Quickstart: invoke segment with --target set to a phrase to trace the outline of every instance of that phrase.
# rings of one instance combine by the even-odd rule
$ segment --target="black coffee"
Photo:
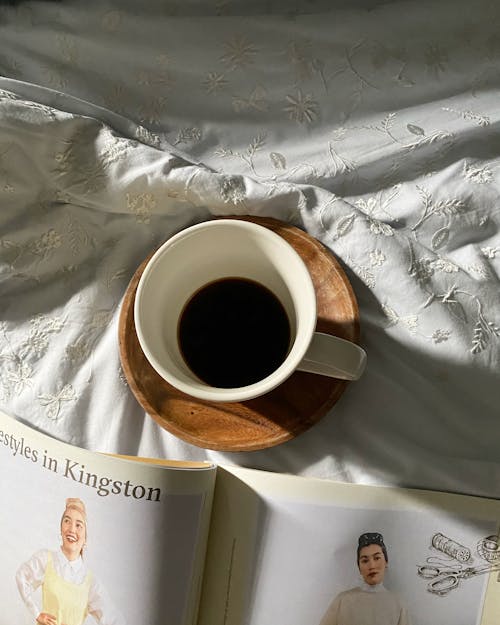
[[[282,364],[288,353],[291,334],[288,317],[281,303],[270,290],[258,283],[247,279],[229,277],[209,283],[196,292],[188,302],[181,315],[178,328],[178,339],[182,354],[190,369],[202,380],[211,386],[223,388],[234,388],[258,382],[270,374]]]

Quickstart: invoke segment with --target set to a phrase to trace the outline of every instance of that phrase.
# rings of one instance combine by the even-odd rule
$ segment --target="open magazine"
[[[353,610],[362,610],[367,598],[395,614],[395,623],[418,625],[496,625],[500,622],[500,559],[499,538],[500,501],[435,492],[347,484],[233,467],[113,456],[91,452],[59,442],[0,412],[0,553],[1,623],[32,624],[44,609],[44,602],[56,601],[58,591],[71,596],[73,616],[54,615],[57,625],[100,623],[118,625],[345,625],[365,623],[366,616],[352,617]],[[375,552],[383,547],[379,574],[370,570],[362,554]],[[66,540],[70,549],[83,540],[80,556],[68,564],[62,555]],[[390,625],[392,616],[380,617],[373,612],[371,622]],[[80,529],[66,530],[64,524],[80,518]],[[71,581],[61,581],[67,574],[77,576]]]

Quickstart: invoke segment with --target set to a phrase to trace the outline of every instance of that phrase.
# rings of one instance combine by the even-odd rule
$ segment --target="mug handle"
[[[365,351],[355,343],[338,337],[323,333],[315,332],[305,356],[296,368],[301,371],[309,372],[345,380],[358,380],[365,369],[367,356]]]

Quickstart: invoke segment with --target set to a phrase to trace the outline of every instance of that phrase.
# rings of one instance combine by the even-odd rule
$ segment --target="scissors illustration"
[[[464,567],[458,566],[442,567],[430,565],[423,565],[418,567],[417,572],[420,577],[431,580],[428,585],[428,591],[441,596],[445,595],[458,586],[461,580],[496,571],[500,571],[500,563],[493,565],[486,565],[475,567]]]

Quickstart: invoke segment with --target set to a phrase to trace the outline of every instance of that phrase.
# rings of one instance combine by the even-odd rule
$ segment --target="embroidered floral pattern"
[[[56,249],[60,247],[62,243],[62,235],[53,229],[49,229],[31,244],[30,251],[36,255],[45,258],[49,255]]]
[[[240,35],[233,37],[224,43],[224,53],[221,60],[232,69],[244,68],[253,63],[257,52],[256,48],[252,43],[247,40],[245,36]]]
[[[477,184],[486,184],[492,182],[493,178],[493,172],[487,166],[479,167],[465,163],[464,166],[464,175],[467,180],[473,182]]]
[[[379,249],[377,249],[370,252],[370,262],[373,267],[377,267],[381,266],[386,262],[387,258],[383,251]]]
[[[235,3],[219,0],[213,11],[225,16],[206,38],[202,55],[183,57],[193,40],[182,51],[168,23],[160,41],[129,57],[126,67],[118,45],[106,66],[97,67],[90,42],[75,35],[74,27],[52,32],[45,55],[27,54],[21,62],[2,54],[0,62],[3,74],[32,82],[93,101],[124,117],[108,126],[98,110],[86,116],[64,111],[64,98],[54,95],[55,108],[0,89],[0,110],[16,133],[26,131],[23,143],[9,137],[0,141],[0,196],[2,203],[0,242],[0,274],[6,293],[0,304],[21,326],[3,323],[0,328],[0,397],[11,403],[19,396],[43,419],[57,423],[70,415],[95,369],[106,366],[102,339],[115,324],[119,302],[138,262],[175,230],[219,210],[281,217],[309,230],[338,256],[361,294],[361,322],[377,320],[381,330],[423,351],[451,354],[459,362],[492,366],[500,344],[498,284],[500,267],[499,215],[496,200],[500,163],[492,138],[500,120],[497,103],[499,38],[492,19],[491,31],[478,35],[472,27],[460,35],[460,56],[449,24],[416,33],[408,19],[401,34],[392,31],[372,12],[355,12],[358,18],[312,29],[291,9],[285,29],[232,20]],[[101,38],[129,37],[135,25],[128,11],[104,9],[92,25]],[[41,374],[55,352],[61,369],[54,381]],[[121,393],[125,378],[115,353],[112,365]],[[36,217],[26,230],[15,231],[28,211]],[[166,156],[186,151],[186,162],[166,163]],[[182,3],[172,3],[164,10],[173,15],[182,11]],[[23,288],[30,305],[23,313]],[[54,296],[56,282],[65,295]]]
[[[390,325],[403,324],[411,333],[415,333],[417,329],[418,325],[418,317],[415,315],[410,315],[402,316],[398,315],[394,309],[386,305],[382,307]]]
[[[287,106],[284,109],[290,119],[301,124],[314,122],[318,116],[318,104],[313,95],[311,94],[305,94],[299,89],[295,95],[286,95]]]
[[[44,394],[37,396],[40,403],[45,409],[45,414],[48,419],[55,420],[59,418],[64,405],[70,402],[75,402],[77,398],[75,391],[71,385],[67,384],[55,394]]]
[[[448,330],[438,329],[432,334],[432,339],[435,344],[443,343],[444,342],[448,341],[451,335],[451,331]]]
[[[500,328],[492,321],[486,319],[482,313],[482,309],[479,309],[476,323],[474,327],[474,333],[473,335],[471,353],[476,354],[482,352],[493,339],[497,339],[500,335]]]
[[[202,133],[200,129],[196,128],[183,128],[178,132],[177,137],[173,143],[174,145],[178,145],[184,143],[195,143],[201,141],[202,137]]]
[[[149,224],[152,210],[156,207],[156,198],[154,194],[150,193],[142,193],[136,194],[126,193],[127,209],[135,214],[137,222],[143,224]]]
[[[254,137],[244,152],[235,152],[231,149],[222,147],[217,150],[216,155],[222,158],[236,157],[242,160],[250,169],[255,176],[259,176],[254,163],[254,158],[257,153],[265,147],[266,141],[266,135],[259,135]]]
[[[216,72],[209,72],[206,77],[203,81],[202,84],[206,91],[210,95],[216,95],[220,91],[224,90],[229,82],[226,79],[224,74]]]

